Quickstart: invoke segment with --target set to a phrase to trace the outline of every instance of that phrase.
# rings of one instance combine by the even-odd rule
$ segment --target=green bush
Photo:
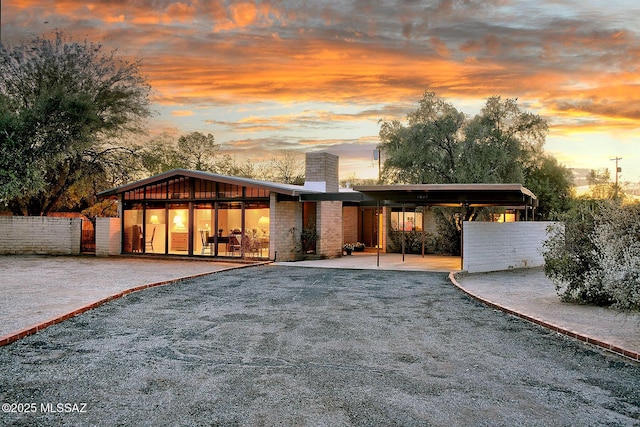
[[[543,245],[543,256],[545,260],[545,273],[555,284],[558,295],[565,301],[610,306],[626,309],[640,309],[640,204],[623,205],[612,201],[601,202],[581,201],[561,218],[562,222],[550,229],[550,237]]]
[[[432,233],[424,231],[408,231],[404,232],[398,231],[392,231],[390,234],[390,238],[388,244],[388,252],[402,252],[402,240],[404,235],[405,243],[405,253],[412,254],[422,254],[423,236],[424,236],[425,253],[436,253],[437,249],[436,244],[436,238]]]

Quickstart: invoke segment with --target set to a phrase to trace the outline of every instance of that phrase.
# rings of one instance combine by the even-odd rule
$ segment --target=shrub
[[[437,251],[436,238],[432,233],[425,231],[417,231],[413,230],[404,232],[398,231],[394,231],[389,234],[390,238],[388,244],[388,250],[391,252],[400,252],[402,248],[402,242],[403,236],[405,241],[405,253],[410,254],[421,254],[422,252],[423,239],[424,239],[425,253],[434,253]]]
[[[563,301],[569,301],[601,305],[611,305],[617,308],[628,309],[640,309],[640,204],[624,205],[614,202],[600,202],[582,201],[562,218],[564,224],[551,227],[549,239],[543,244],[543,256],[545,260],[545,273],[555,284],[557,293]]]
[[[595,258],[596,264],[587,278],[587,282],[603,288],[611,300],[614,307],[624,309],[640,309],[640,203],[628,205],[621,205],[614,203],[602,204],[592,238],[593,245],[598,248]]]

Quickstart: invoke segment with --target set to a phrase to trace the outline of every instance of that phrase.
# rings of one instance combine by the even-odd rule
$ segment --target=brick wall
[[[338,201],[323,201],[317,203],[317,221],[316,226],[319,237],[316,247],[316,252],[318,256],[325,258],[330,258],[337,257],[342,255],[343,236],[342,231],[342,202]]]
[[[516,268],[526,268],[544,266],[544,260],[540,252],[543,243],[547,238],[546,228],[553,222],[537,222],[533,221],[500,223],[496,222],[480,222],[472,221],[463,223],[463,269],[471,273],[504,270]]]
[[[277,195],[271,192],[270,207],[270,253],[272,258],[277,256],[276,261],[294,261],[302,258],[302,253],[299,249],[300,233],[302,229],[302,203],[295,201],[277,201]],[[295,234],[290,232],[295,227]]]
[[[96,250],[95,252],[96,256],[102,256],[119,255],[121,252],[121,218],[96,218]]]
[[[344,206],[343,209],[342,221],[343,235],[343,243],[354,243],[359,241],[358,236],[358,214],[359,208],[356,206]]]
[[[80,218],[31,217],[10,216],[1,216],[0,221],[0,254],[41,254],[64,255],[75,255],[80,254],[82,222]]]

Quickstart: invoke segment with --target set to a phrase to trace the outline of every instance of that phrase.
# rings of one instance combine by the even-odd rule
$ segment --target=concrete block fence
[[[31,216],[0,216],[0,255],[32,254],[73,255],[80,254],[81,246],[82,220],[78,218],[39,217]]]
[[[462,244],[463,256],[463,269],[470,273],[506,270],[510,269],[539,267],[544,265],[544,260],[541,253],[542,245],[547,238],[547,227],[555,223],[542,221],[510,222],[484,222],[470,221],[463,223],[463,240]]]
[[[96,248],[95,252],[96,256],[104,256],[119,255],[121,252],[121,218],[96,218],[95,236],[96,240]]]

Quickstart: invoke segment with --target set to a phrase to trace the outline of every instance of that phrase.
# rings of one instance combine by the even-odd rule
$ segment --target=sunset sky
[[[100,42],[109,50],[117,48],[120,54],[142,59],[142,69],[153,88],[153,107],[159,113],[149,125],[152,133],[169,132],[178,136],[193,131],[213,134],[226,152],[238,157],[269,158],[284,148],[305,151],[322,149],[340,155],[341,179],[354,174],[361,178],[377,177],[377,165],[371,158],[378,140],[379,120],[403,119],[416,105],[425,90],[433,91],[470,116],[475,115],[488,96],[517,97],[521,108],[542,115],[551,125],[545,149],[569,168],[609,169],[614,177],[614,157],[621,157],[622,181],[640,182],[640,3],[636,0],[587,1],[581,0],[531,0],[336,1],[306,0],[246,2],[240,1],[197,1],[129,0],[95,1],[1,0],[1,42],[11,44],[59,30],[74,38]]]

